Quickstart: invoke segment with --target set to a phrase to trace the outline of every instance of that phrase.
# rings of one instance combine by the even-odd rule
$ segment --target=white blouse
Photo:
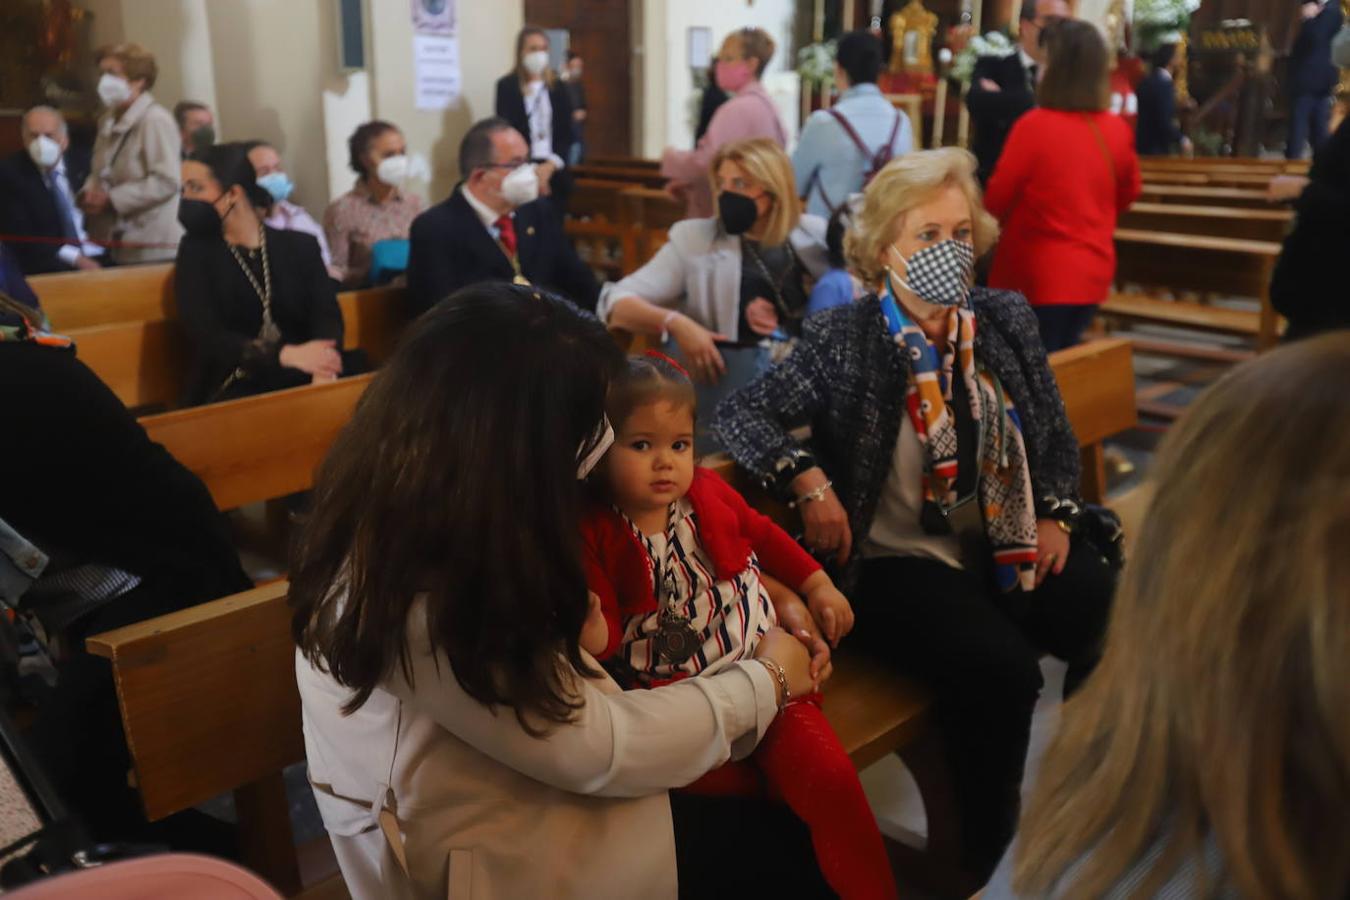
[[[958,569],[962,568],[960,541],[955,535],[930,535],[920,526],[920,517],[923,501],[923,478],[924,466],[923,449],[909,415],[902,412],[900,433],[895,446],[890,470],[884,482],[872,526],[861,548],[864,558],[889,557],[918,557],[936,560]]]
[[[550,95],[543,80],[536,80],[527,83],[523,89],[523,99],[527,114],[530,133],[530,154],[532,159],[547,160],[554,156],[554,150],[552,142],[553,126],[553,112]]]

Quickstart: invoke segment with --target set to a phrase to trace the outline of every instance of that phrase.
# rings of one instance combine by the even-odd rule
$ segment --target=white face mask
[[[528,162],[514,169],[504,177],[501,186],[502,198],[513,207],[518,207],[534,201],[539,196],[539,182],[537,173],[533,165]]]
[[[615,434],[606,415],[597,428],[599,437],[593,449],[583,458],[579,459],[577,473],[577,480],[584,480],[594,469],[615,441]],[[578,449],[578,456],[585,445]]]
[[[522,61],[523,65],[527,72],[536,77],[542,74],[547,67],[549,59],[549,55],[547,51],[534,51],[524,55]]]
[[[104,73],[99,80],[97,87],[97,92],[102,102],[109,107],[115,107],[124,104],[131,99],[132,90],[126,78],[109,73]]]
[[[61,157],[61,149],[58,142],[45,135],[40,135],[33,138],[27,148],[29,154],[36,166],[41,169],[49,169],[55,166]]]
[[[376,178],[387,185],[396,187],[401,186],[409,176],[410,163],[407,155],[398,155],[385,158],[379,163],[376,170]]]

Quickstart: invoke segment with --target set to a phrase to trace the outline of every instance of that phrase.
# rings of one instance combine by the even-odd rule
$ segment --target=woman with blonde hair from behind
[[[1013,849],[985,898],[1229,897],[1307,900],[1350,897],[1350,552],[1350,398],[1335,387],[1350,378],[1350,333],[1341,332],[1277,350],[1239,368],[1204,394],[1167,437],[1157,459],[1156,491],[1114,606],[1105,652],[1094,676],[1064,711],[1060,731],[1046,755]]]

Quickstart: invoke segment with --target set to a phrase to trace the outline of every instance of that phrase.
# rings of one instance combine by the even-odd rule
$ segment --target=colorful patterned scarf
[[[1037,532],[1032,485],[1017,411],[994,374],[974,362],[975,319],[968,306],[954,307],[949,311],[947,348],[941,358],[919,327],[903,310],[888,288],[881,301],[888,328],[907,359],[910,372],[906,397],[907,410],[927,461],[924,483],[924,501],[949,508],[957,502],[958,440],[955,411],[951,406],[953,365],[958,361],[979,438],[977,496],[986,535],[992,547],[996,581],[1002,591],[1010,591],[1019,586],[1028,591],[1034,589],[1037,548]]]

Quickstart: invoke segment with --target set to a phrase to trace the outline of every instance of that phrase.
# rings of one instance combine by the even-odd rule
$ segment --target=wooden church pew
[[[1232,207],[1142,202],[1137,202],[1120,216],[1119,227],[1126,229],[1200,235],[1277,242],[1282,241],[1293,221],[1293,211],[1285,209],[1244,209]]]
[[[305,386],[144,417],[140,421],[151,439],[163,445],[178,461],[204,481],[218,507],[224,510],[281,497],[310,488],[315,470],[339,431],[346,424],[374,374],[365,374],[325,384]]]
[[[1102,305],[1102,312],[1125,318],[1142,319],[1185,327],[1254,336],[1259,349],[1271,348],[1278,338],[1279,317],[1269,302],[1269,282],[1282,245],[1276,242],[1152,232],[1121,228],[1116,230],[1117,282],[1163,287],[1176,291],[1191,291],[1257,298],[1261,304],[1258,312],[1116,292]],[[1181,354],[1185,348],[1178,344],[1172,349]]]
[[[129,409],[169,409],[179,404],[191,350],[175,316],[166,318],[105,324],[69,330],[63,333],[75,340],[77,356],[99,376]],[[385,287],[341,292],[337,299],[344,318],[344,349],[363,349],[375,367],[389,358],[402,331],[411,318],[404,288]]]
[[[1145,181],[1142,186],[1140,199],[1147,202],[1177,203],[1195,205],[1213,205],[1257,209],[1281,208],[1280,203],[1269,200],[1264,188],[1240,187],[1224,187],[1205,185],[1184,185],[1158,184]]]
[[[659,170],[661,165],[660,160],[635,157],[604,157],[588,156],[583,162],[586,166],[608,168],[652,170]]]
[[[1243,188],[1265,190],[1273,177],[1281,173],[1270,171],[1240,170],[1164,170],[1144,170],[1142,174],[1150,184],[1162,185],[1167,184]]]
[[[76,329],[129,321],[145,321],[176,318],[176,307],[173,297],[173,263],[163,263],[33,276],[29,282],[54,330],[63,333]]]
[[[1309,160],[1289,160],[1274,158],[1205,157],[1147,156],[1140,158],[1140,168],[1146,172],[1160,170],[1164,171],[1249,172],[1277,174],[1306,174],[1310,167]]]
[[[582,163],[572,168],[573,176],[578,179],[585,179],[619,181],[638,184],[649,187],[662,188],[668,180],[656,170],[646,167],[623,168]]]
[[[576,179],[563,232],[573,241],[581,259],[586,262],[605,279],[616,280],[637,267],[636,252],[638,236],[623,198],[625,191],[641,186],[633,182],[592,179]]]
[[[89,649],[111,661],[135,773],[147,814],[155,820],[233,790],[236,795],[246,863],[288,894],[301,888],[281,771],[304,757],[284,583],[277,583],[90,638]],[[306,387],[143,420],[152,437],[162,442],[204,480],[223,508],[303,489],[371,375],[329,385]],[[941,868],[956,850],[956,824],[924,692],[869,660],[843,653],[826,692],[825,712],[860,769],[894,751],[902,754],[919,783],[929,817],[929,845],[924,855],[899,846],[892,851],[911,865]],[[1085,453],[1109,434],[1134,425],[1133,372],[1128,341],[1092,341],[1051,356],[1068,412]],[[219,443],[242,430],[255,435],[231,446]],[[1084,496],[1098,496],[1090,473],[1085,472]],[[261,452],[264,442],[290,452]]]

